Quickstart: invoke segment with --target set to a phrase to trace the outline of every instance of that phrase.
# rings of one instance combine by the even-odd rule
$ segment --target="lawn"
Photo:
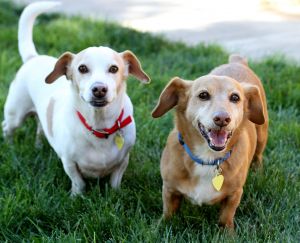
[[[34,34],[35,43],[39,53],[58,56],[65,51],[77,52],[89,46],[98,45],[109,46],[118,51],[130,49],[139,57],[145,70],[152,78],[151,85],[143,85],[133,78],[128,79],[128,91],[135,108],[135,118],[137,126],[137,142],[131,154],[130,164],[125,174],[120,192],[111,189],[106,178],[88,181],[87,192],[83,198],[79,197],[73,199],[69,197],[70,182],[63,170],[62,164],[45,139],[41,149],[34,149],[35,132],[36,126],[34,119],[28,119],[15,135],[13,145],[8,145],[0,134],[0,241],[16,242],[27,241],[48,242],[52,241],[69,242],[81,241],[110,242],[255,242],[300,242],[300,167],[300,66],[277,55],[259,62],[250,61],[250,65],[262,79],[267,95],[270,119],[269,140],[264,156],[264,169],[258,172],[250,171],[241,204],[236,213],[236,235],[232,237],[217,226],[218,214],[218,206],[210,206],[196,207],[185,201],[179,213],[168,222],[161,220],[162,208],[161,189],[162,183],[159,171],[160,155],[169,132],[173,125],[171,113],[156,121],[151,118],[151,112],[165,84],[175,75],[188,79],[194,79],[209,72],[212,68],[227,61],[228,54],[217,45],[188,47],[181,43],[173,43],[146,33],[142,33],[110,23],[76,18],[68,18],[57,15],[45,15],[38,19]],[[21,60],[17,49],[17,23],[21,10],[1,0],[0,7],[0,107],[2,111],[9,85],[21,64]]]

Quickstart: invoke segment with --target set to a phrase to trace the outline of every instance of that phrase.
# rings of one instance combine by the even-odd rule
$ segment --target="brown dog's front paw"
[[[218,224],[220,228],[221,228],[231,236],[235,236],[234,222],[232,221],[230,222],[219,222],[219,224]]]
[[[228,229],[233,229],[234,231],[234,224],[233,220],[229,220],[226,222],[219,221],[219,225],[221,228]]]
[[[254,156],[253,161],[251,163],[251,169],[253,169],[255,171],[259,171],[263,169],[263,166],[262,157]]]
[[[170,220],[171,216],[172,218],[173,213],[171,212],[163,212],[162,218],[165,220]]]

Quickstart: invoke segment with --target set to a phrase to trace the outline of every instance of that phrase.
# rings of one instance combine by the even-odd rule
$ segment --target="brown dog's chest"
[[[187,184],[190,186],[185,187],[184,184],[180,185],[179,186],[178,190],[188,199],[194,204],[200,205],[205,204],[211,204],[217,200],[222,197],[222,190],[218,191],[213,187],[212,180],[216,175],[216,170],[215,166],[208,166],[196,165],[192,175],[190,179],[190,183]]]

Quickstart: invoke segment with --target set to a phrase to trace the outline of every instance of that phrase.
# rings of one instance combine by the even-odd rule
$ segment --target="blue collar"
[[[231,150],[225,154],[226,155],[222,158],[218,158],[212,161],[206,162],[201,159],[197,157],[193,154],[188,146],[184,141],[182,136],[180,132],[178,132],[178,138],[179,142],[183,147],[191,159],[197,163],[202,165],[206,165],[215,166],[215,165],[219,166],[221,164],[231,156]]]

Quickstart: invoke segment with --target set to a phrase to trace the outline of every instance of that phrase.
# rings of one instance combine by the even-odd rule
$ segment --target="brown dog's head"
[[[45,81],[49,84],[54,82],[60,77],[65,75],[67,79],[72,80],[72,84],[75,85],[77,91],[80,98],[92,106],[98,108],[103,107],[112,102],[117,97],[120,90],[124,90],[124,82],[130,74],[134,76],[141,81],[145,83],[151,82],[149,76],[144,72],[138,59],[132,52],[128,51],[119,53],[107,47],[90,47],[76,54],[73,54],[69,52],[64,53],[57,61],[52,72],[47,76]]]
[[[188,126],[192,126],[197,132],[201,136],[205,139],[209,147],[215,151],[221,151],[225,149],[230,137],[246,118],[256,124],[263,124],[265,120],[264,118],[262,101],[260,93],[257,86],[245,83],[240,83],[233,79],[226,76],[207,75],[199,78],[192,82],[183,80],[179,78],[173,78],[163,91],[160,96],[158,104],[151,115],[155,118],[160,117],[176,105],[177,107],[177,112],[183,116]]]

